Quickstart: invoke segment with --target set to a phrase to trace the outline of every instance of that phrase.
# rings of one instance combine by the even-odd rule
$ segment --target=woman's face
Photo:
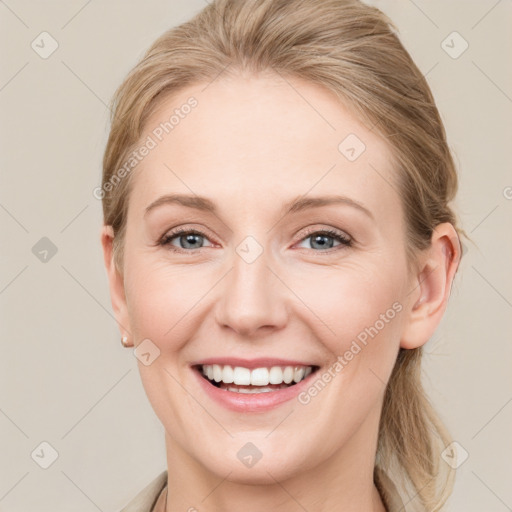
[[[385,142],[362,124],[323,89],[302,81],[270,77],[224,78],[189,88],[162,103],[147,121],[143,141],[149,148],[133,172],[124,249],[124,302],[118,312],[120,323],[129,329],[140,356],[138,363],[144,388],[155,411],[165,427],[168,442],[175,454],[223,477],[230,473],[230,480],[260,482],[285,479],[301,469],[312,469],[342,456],[346,461],[373,452],[384,390],[395,361],[411,300],[405,255],[405,228],[399,195],[395,186],[390,151]],[[192,96],[198,102],[191,108],[182,108]]]

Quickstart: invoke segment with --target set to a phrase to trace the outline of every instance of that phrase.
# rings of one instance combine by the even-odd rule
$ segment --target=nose
[[[234,330],[240,337],[257,337],[260,333],[268,335],[272,331],[282,329],[287,320],[287,288],[276,275],[276,271],[271,268],[264,252],[254,261],[249,263],[237,254],[234,254],[232,270],[226,275],[216,309],[216,319],[221,328]]]

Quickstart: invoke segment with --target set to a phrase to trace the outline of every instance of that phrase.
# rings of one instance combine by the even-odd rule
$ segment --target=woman
[[[111,131],[104,157],[103,186],[104,226],[101,237],[113,306],[125,346],[134,347],[145,392],[166,433],[167,468],[123,511],[296,511],[357,511],[440,510],[451,489],[453,472],[439,455],[452,441],[424,395],[420,379],[422,349],[441,321],[461,256],[458,221],[451,207],[458,181],[440,117],[425,79],[399,41],[390,21],[378,10],[354,0],[218,0],[205,7],[196,17],[160,37],[122,84],[115,96]]]

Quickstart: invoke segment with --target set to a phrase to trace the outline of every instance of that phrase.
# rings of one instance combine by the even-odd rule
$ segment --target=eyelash
[[[200,237],[208,238],[206,234],[200,231],[193,229],[178,228],[165,234],[160,240],[158,244],[162,246],[167,247],[174,252],[183,253],[194,254],[202,248],[192,249],[183,249],[171,245],[172,240],[180,236],[192,234],[202,236]],[[353,240],[340,232],[330,229],[319,230],[313,229],[306,233],[299,242],[303,241],[315,234],[326,235],[335,239],[340,242],[340,245],[326,250],[315,251],[311,248],[314,252],[331,254],[337,250],[353,246]]]

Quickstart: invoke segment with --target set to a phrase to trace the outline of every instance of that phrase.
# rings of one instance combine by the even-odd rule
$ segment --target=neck
[[[213,473],[183,450],[173,439],[166,435],[168,475],[168,494],[165,512],[173,512],[179,510],[207,512],[219,512],[243,508],[245,512],[259,512],[263,510],[272,510],[278,512],[291,512],[301,509],[310,512],[359,512],[363,510],[370,512],[387,512],[373,480],[373,476],[379,416],[367,418],[351,439],[346,442],[341,449],[319,465],[291,475],[280,480],[273,478],[271,470],[266,471],[268,477],[264,483],[241,483],[234,480],[230,473],[223,475]]]

